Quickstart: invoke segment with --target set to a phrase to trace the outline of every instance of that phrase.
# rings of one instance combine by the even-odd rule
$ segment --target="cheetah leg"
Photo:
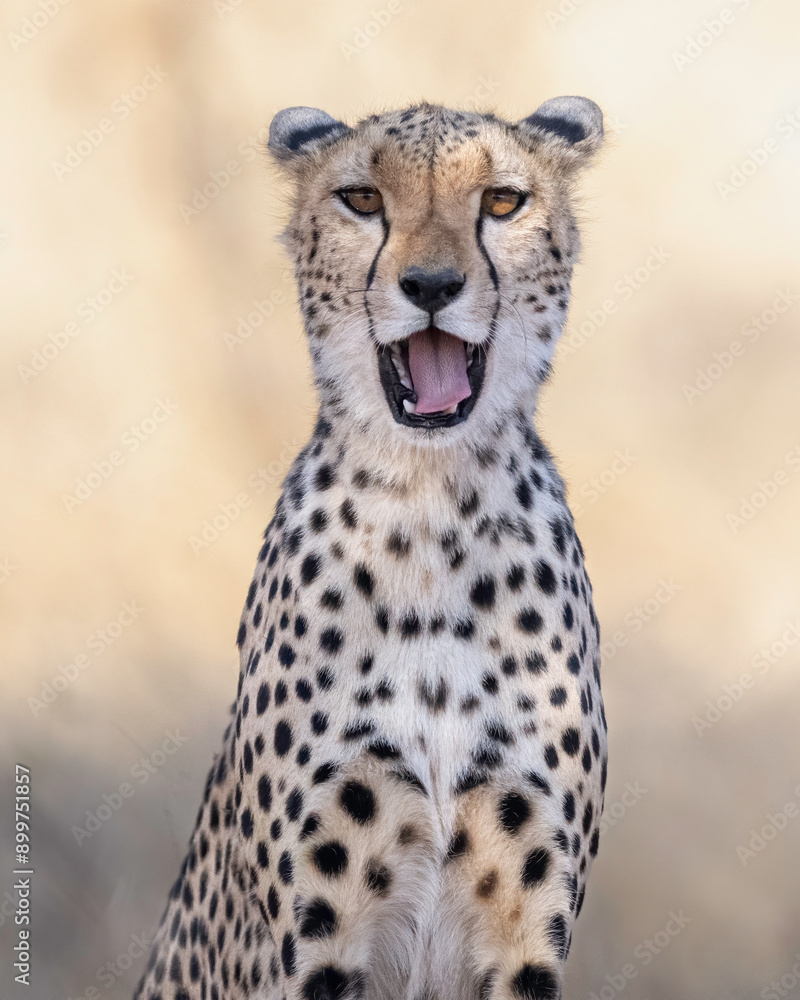
[[[464,937],[464,958],[472,963],[479,1000],[558,1000],[573,917],[576,881],[569,856],[558,841],[559,826],[550,800],[544,795],[481,786],[468,792],[459,803],[454,836],[445,868],[445,892],[451,911],[460,916]],[[445,996],[442,983],[436,991]]]
[[[282,958],[283,986],[288,1000],[350,1000],[362,996],[375,1000],[399,1000],[420,964],[424,928],[431,924],[434,904],[439,893],[441,848],[436,849],[436,825],[430,799],[418,778],[396,757],[385,760],[363,757],[344,767],[321,784],[315,785],[308,797],[308,813],[293,854],[292,894],[284,893],[279,912],[270,911],[270,929]]]

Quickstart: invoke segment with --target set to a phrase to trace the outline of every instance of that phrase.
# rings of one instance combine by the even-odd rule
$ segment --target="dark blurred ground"
[[[254,150],[258,131],[283,105],[312,104],[346,118],[422,98],[522,117],[549,96],[574,92],[595,98],[606,111],[611,143],[585,187],[584,261],[576,277],[568,334],[539,421],[571,487],[606,642],[603,678],[612,747],[605,832],[570,958],[566,1000],[745,1000],[800,997],[794,966],[800,949],[800,687],[798,680],[800,455],[798,213],[800,206],[800,9],[790,3],[705,3],[608,0],[461,5],[403,0],[387,20],[384,3],[128,0],[102,3],[11,0],[2,11],[4,141],[0,163],[0,261],[3,285],[0,606],[5,655],[0,792],[0,954],[3,1000],[115,1000],[129,995],[142,968],[140,953],[175,876],[236,683],[235,629],[256,553],[283,474],[311,427],[313,403],[300,324],[277,244],[285,200]],[[16,988],[9,973],[15,930],[3,904],[11,887],[13,764],[30,766],[34,796],[33,986]]]

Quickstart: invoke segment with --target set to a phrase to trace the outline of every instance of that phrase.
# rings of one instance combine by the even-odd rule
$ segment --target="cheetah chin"
[[[411,427],[426,429],[451,427],[467,420],[479,397],[483,385],[491,342],[472,344],[432,326],[412,334],[409,338],[376,347],[381,385],[393,417],[399,423]]]

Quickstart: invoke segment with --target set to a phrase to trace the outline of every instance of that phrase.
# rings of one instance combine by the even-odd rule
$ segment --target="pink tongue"
[[[430,328],[414,334],[409,338],[408,357],[410,372],[417,397],[416,412],[424,414],[442,411],[471,396],[467,370],[464,341],[435,328]]]

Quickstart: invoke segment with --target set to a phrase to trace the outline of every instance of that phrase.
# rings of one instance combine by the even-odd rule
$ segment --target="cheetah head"
[[[426,104],[370,117],[351,128],[320,110],[303,107],[284,109],[271,121],[269,152],[295,180],[292,217],[283,238],[291,253],[322,404],[371,432],[442,444],[481,432],[489,435],[516,411],[532,412],[539,386],[549,375],[552,352],[566,315],[572,269],[580,246],[570,201],[577,171],[603,143],[602,113],[595,103],[577,96],[549,99],[533,114],[513,125],[490,114],[460,112]]]

